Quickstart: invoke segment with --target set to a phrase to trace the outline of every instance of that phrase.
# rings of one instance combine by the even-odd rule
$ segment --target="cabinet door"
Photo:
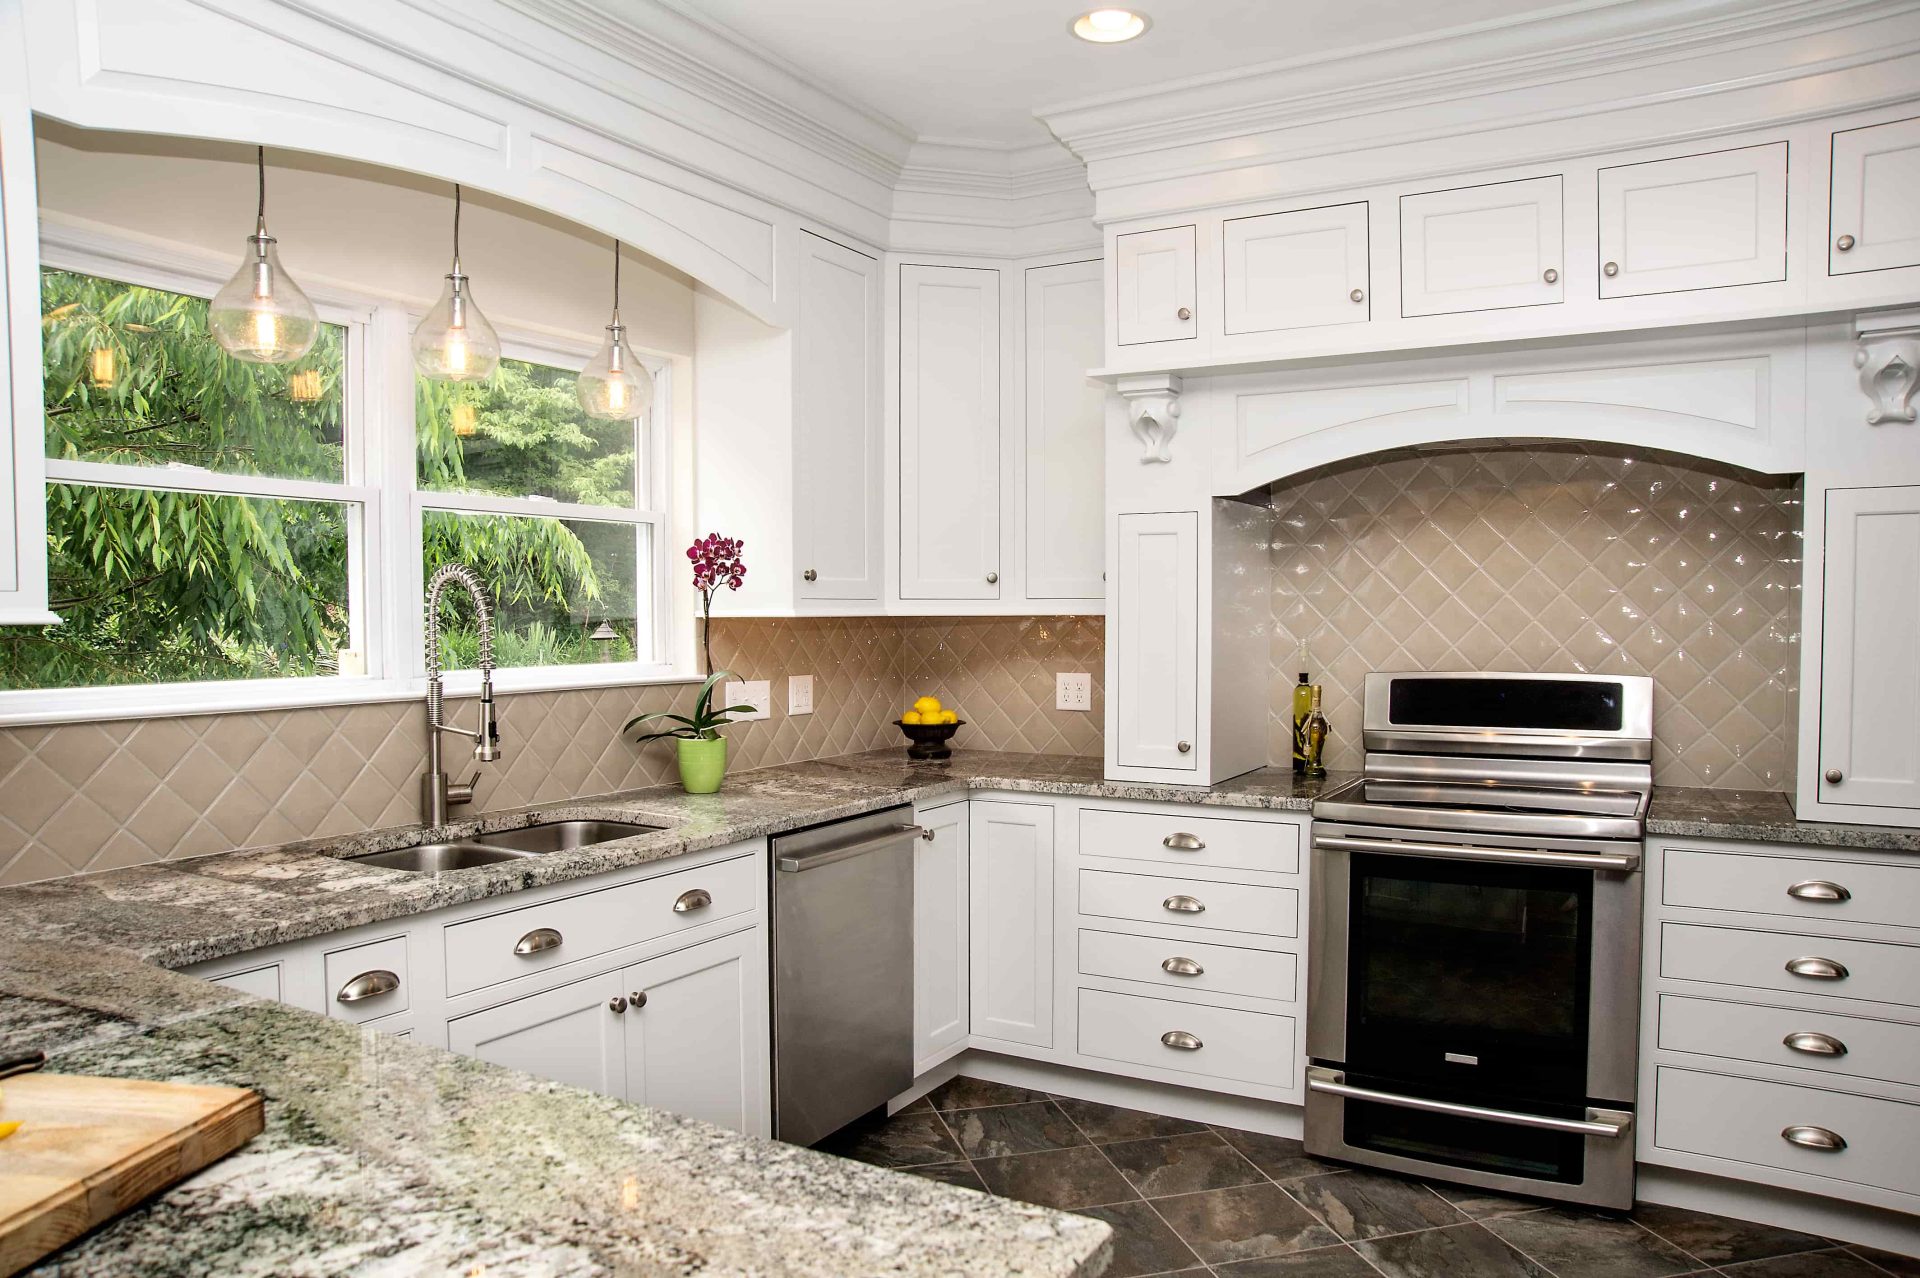
[[[707,942],[629,967],[622,975],[629,1005],[624,1018],[626,1095],[630,1100],[750,1134],[770,1135],[768,968],[763,931],[753,930]]]
[[[795,570],[801,574],[797,589],[800,598],[878,600],[881,581],[881,392],[877,359],[880,265],[872,258],[804,232],[800,236],[800,277],[795,335]]]
[[[46,624],[57,620],[48,610],[46,566],[43,416],[39,311],[38,229],[32,117],[27,98],[27,70],[20,4],[0,4],[0,624]]]
[[[1028,269],[1025,276],[1024,341],[1022,354],[1024,487],[1022,538],[1027,597],[1049,599],[1098,599],[1104,596],[1103,489],[1105,387],[1085,375],[1102,362],[1103,323],[1102,262],[1090,261]]]
[[[1832,490],[1827,493],[1819,797],[1824,802],[1920,810],[1920,661],[1915,658],[1920,629],[1920,486]]]
[[[622,975],[614,971],[451,1020],[447,1027],[450,1051],[610,1096],[626,1098],[624,1021]]]
[[[922,599],[998,599],[1000,419],[999,324],[999,274],[998,270],[910,265],[900,267],[900,482],[901,596]]]
[[[1120,766],[1160,768],[1190,772],[1198,765],[1195,751],[1198,668],[1198,514],[1191,512],[1119,515],[1115,604],[1118,686],[1109,692],[1117,699],[1116,761]]]
[[[1189,225],[1116,235],[1116,341],[1121,345],[1192,339],[1197,333],[1195,226]]]
[[[1237,334],[1367,321],[1370,315],[1369,291],[1368,204],[1357,203],[1230,219],[1223,226],[1225,332]]]
[[[1786,215],[1787,143],[1777,143],[1598,170],[1598,227],[1601,260],[1600,297],[1609,298],[1779,281],[1786,279]]]
[[[1051,1047],[1053,1022],[1053,807],[1046,805],[975,800],[970,804],[969,857],[971,1029],[974,1034],[1041,1047]]]
[[[1402,316],[1417,316],[1560,303],[1563,299],[1563,233],[1562,179],[1554,176],[1408,195],[1401,198]]]
[[[1832,145],[1831,207],[1829,252],[1830,273],[1834,275],[1920,265],[1920,117],[1835,133]]]
[[[968,803],[963,801],[920,813],[918,822],[934,836],[917,843],[914,888],[914,970],[915,1072],[919,1074],[965,1045],[968,1033],[969,896],[968,887]]]

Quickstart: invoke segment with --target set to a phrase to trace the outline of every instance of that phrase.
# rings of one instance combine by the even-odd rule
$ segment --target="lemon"
[[[19,1129],[22,1125],[20,1121],[10,1121],[6,1122],[0,1122],[0,1139],[4,1139],[12,1134]]]
[[[939,723],[949,725],[958,723],[957,712],[950,710],[943,710],[939,716]]]
[[[924,722],[924,716],[918,710],[909,710],[902,715],[901,720],[902,724],[916,725]]]
[[[944,707],[937,697],[929,696],[921,696],[914,701],[912,709],[924,717],[928,715],[939,715]]]

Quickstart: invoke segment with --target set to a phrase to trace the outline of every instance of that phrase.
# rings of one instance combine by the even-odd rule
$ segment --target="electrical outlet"
[[[739,721],[764,720],[770,717],[771,696],[769,680],[739,681],[729,681],[723,684],[723,706],[751,705],[753,712],[736,714],[734,718]]]
[[[788,715],[795,716],[811,714],[814,708],[813,701],[814,694],[813,677],[809,675],[789,675],[788,680]]]
[[[1091,712],[1091,676],[1086,673],[1056,673],[1056,708],[1061,710]]]

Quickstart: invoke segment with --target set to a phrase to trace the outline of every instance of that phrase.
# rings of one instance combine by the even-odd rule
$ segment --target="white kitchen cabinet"
[[[1115,339],[1119,346],[1193,339],[1198,332],[1196,282],[1196,226],[1185,225],[1121,234],[1115,237]]]
[[[794,338],[794,558],[799,598],[826,600],[879,600],[882,581],[881,381],[879,371],[880,271],[877,259],[804,231],[799,234],[798,305]]]
[[[0,5],[0,625],[46,624],[57,620],[48,610],[45,526],[44,453],[39,305],[38,224],[32,117],[28,104],[25,44],[19,5]]]
[[[738,933],[655,958],[625,969],[620,978],[629,1004],[619,1018],[625,1037],[623,1055],[626,1099],[750,1134],[770,1136],[768,962],[762,931]]]
[[[1552,304],[1563,302],[1564,237],[1562,179],[1557,175],[1405,195],[1400,198],[1402,315],[1409,317]]]
[[[973,1035],[1045,1048],[1053,1044],[1054,888],[1054,809],[1050,805],[981,800],[969,804],[970,977],[971,1028]]]
[[[1028,268],[1024,278],[1024,319],[1020,374],[1023,383],[1019,485],[1025,595],[1034,599],[1100,599],[1104,596],[1103,481],[1105,387],[1085,374],[1102,362],[1102,262],[1095,260]]]
[[[1915,660],[1915,638],[1920,626],[1920,485],[1828,490],[1826,503],[1823,639],[1820,686],[1819,796],[1821,801],[1855,806],[1920,810],[1920,661]]]
[[[1115,762],[1121,767],[1160,768],[1176,774],[1196,770],[1198,651],[1199,518],[1195,512],[1121,514],[1117,519],[1117,569],[1112,607],[1118,662]]]
[[[995,599],[999,597],[1000,496],[1000,271],[992,269],[908,264],[900,267],[899,331],[900,595],[905,599]]]
[[[1227,219],[1223,224],[1224,330],[1228,335],[1361,322],[1369,319],[1369,204],[1361,202]]]
[[[626,1031],[621,1008],[625,995],[622,973],[613,970],[451,1020],[447,1026],[448,1048],[457,1053],[614,1097],[625,1096]]]
[[[914,1054],[916,1075],[965,1047],[969,1029],[969,804],[963,800],[920,812],[917,822],[933,836],[915,844],[914,919]]]
[[[1600,168],[1598,175],[1598,231],[1601,262],[1600,297],[1609,298],[1782,281],[1787,277],[1787,142]]]
[[[1833,276],[1920,265],[1920,117],[1836,132],[1832,140],[1829,270]]]

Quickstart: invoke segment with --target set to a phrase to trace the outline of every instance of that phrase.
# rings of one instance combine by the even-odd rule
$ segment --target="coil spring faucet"
[[[479,767],[463,782],[451,783],[442,763],[442,732],[472,739],[476,763],[496,762],[502,755],[491,679],[494,667],[492,604],[478,575],[464,564],[452,563],[440,567],[431,577],[426,590],[424,632],[427,679],[426,709],[428,733],[427,769],[422,778],[422,818],[430,828],[445,825],[451,806],[472,802],[480,772]],[[439,608],[443,592],[449,583],[459,583],[473,599],[479,638],[480,697],[478,730],[470,731],[443,722]]]

